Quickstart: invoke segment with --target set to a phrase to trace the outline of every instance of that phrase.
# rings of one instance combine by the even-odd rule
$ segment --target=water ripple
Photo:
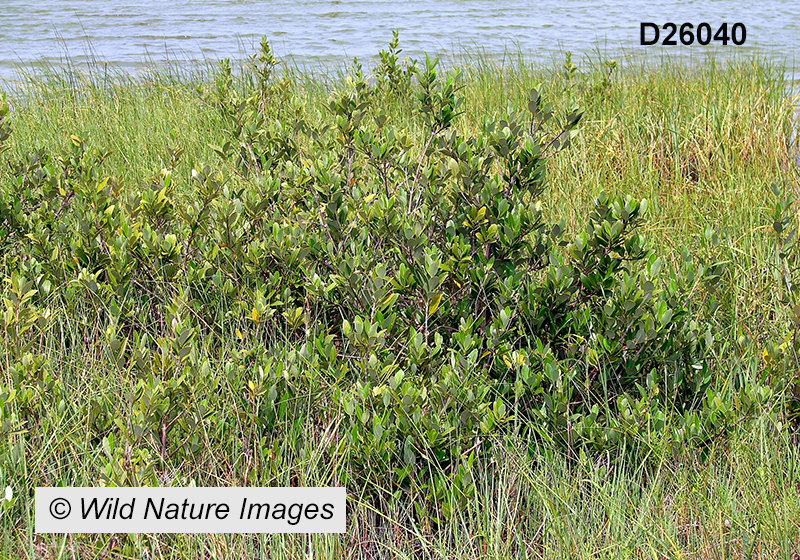
[[[0,16],[0,78],[13,72],[13,64],[60,60],[67,54],[88,53],[124,69],[138,68],[145,59],[157,61],[178,52],[184,58],[203,59],[209,53],[233,57],[242,56],[242,45],[256,44],[261,35],[267,35],[279,56],[291,55],[295,60],[343,62],[345,56],[371,60],[391,37],[391,29],[400,29],[403,55],[420,59],[425,49],[444,56],[457,45],[479,45],[485,53],[503,55],[509,44],[517,44],[523,52],[548,60],[557,49],[591,54],[602,40],[606,54],[617,56],[625,50],[639,53],[659,50],[638,46],[640,21],[710,22],[714,27],[724,21],[746,23],[748,46],[764,47],[797,67],[798,48],[788,37],[797,37],[800,20],[788,16],[786,0],[719,0],[712,2],[666,0],[654,5],[625,0],[606,0],[590,5],[582,0],[520,0],[511,6],[485,0],[408,0],[400,3],[386,0],[340,0],[333,2],[318,0],[128,0],[123,6],[106,0],[5,0]],[[665,52],[695,56],[713,48],[694,46],[690,48],[664,47]]]

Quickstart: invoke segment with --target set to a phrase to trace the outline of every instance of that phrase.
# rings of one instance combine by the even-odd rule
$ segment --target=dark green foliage
[[[788,319],[783,340],[768,343],[763,355],[766,366],[765,375],[770,377],[778,394],[785,402],[787,410],[787,417],[797,435],[800,431],[800,340],[798,336],[800,329],[800,247],[797,243],[796,208],[796,199],[791,191],[787,193],[778,184],[772,184],[773,194],[779,199],[771,213],[772,229],[776,237],[777,261],[776,277],[779,281],[779,289]]]
[[[408,93],[412,82],[412,78],[416,72],[416,61],[412,60],[401,63],[399,57],[402,51],[399,47],[399,42],[398,31],[394,29],[392,39],[389,43],[388,50],[382,50],[379,54],[380,62],[374,72],[379,88],[383,94],[390,94],[403,95]]]

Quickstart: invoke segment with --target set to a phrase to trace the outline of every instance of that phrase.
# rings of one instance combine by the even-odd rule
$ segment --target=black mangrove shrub
[[[85,137],[72,136],[62,154],[35,151],[11,164],[13,179],[0,187],[0,245],[2,249],[2,353],[14,369],[0,388],[0,430],[34,429],[43,407],[62,406],[66,395],[77,390],[54,378],[43,341],[93,357],[125,388],[121,398],[110,397],[111,381],[83,402],[87,428],[106,456],[102,477],[106,484],[164,483],[155,474],[194,459],[209,444],[229,449],[231,438],[245,456],[244,481],[276,467],[275,453],[306,457],[297,419],[337,431],[324,455],[346,457],[336,476],[369,478],[371,472],[392,472],[396,484],[429,484],[430,495],[451,508],[475,491],[469,472],[484,442],[497,435],[599,450],[648,442],[704,444],[727,428],[741,411],[713,385],[714,287],[721,275],[685,253],[683,270],[666,271],[641,232],[649,202],[599,193],[581,231],[565,232],[565,220],[547,221],[542,204],[547,164],[577,134],[582,112],[553,110],[537,87],[499,119],[486,117],[475,132],[458,128],[465,107],[459,70],[441,73],[437,59],[426,58],[424,66],[399,65],[396,34],[371,85],[359,65],[330,96],[324,113],[306,107],[296,86],[272,72],[276,62],[266,41],[241,77],[224,60],[203,98],[222,124],[218,166],[183,167],[180,148],[170,152],[170,165],[137,185],[121,185],[105,162],[108,155]],[[398,114],[381,102],[385,95],[408,96],[409,114]],[[446,476],[460,488],[458,495],[446,492],[437,476]],[[0,140],[8,137],[5,104],[0,112]]]

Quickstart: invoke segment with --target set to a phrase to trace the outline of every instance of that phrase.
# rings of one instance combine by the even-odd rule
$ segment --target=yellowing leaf
[[[430,301],[428,307],[428,316],[432,315],[438,308],[441,302],[442,297],[442,293],[436,293]]]

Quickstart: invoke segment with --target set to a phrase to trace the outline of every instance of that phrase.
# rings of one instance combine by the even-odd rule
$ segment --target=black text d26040
[[[664,32],[661,45],[668,46],[675,46],[679,42],[686,46],[692,45],[695,41],[701,45],[707,45],[713,41],[723,45],[731,44],[738,46],[742,45],[746,42],[747,31],[745,25],[739,22],[731,24],[723,23],[714,31],[709,23],[703,22],[695,26],[691,23],[676,24],[669,21],[662,26],[650,22],[641,22],[640,27],[640,45],[656,45]]]

